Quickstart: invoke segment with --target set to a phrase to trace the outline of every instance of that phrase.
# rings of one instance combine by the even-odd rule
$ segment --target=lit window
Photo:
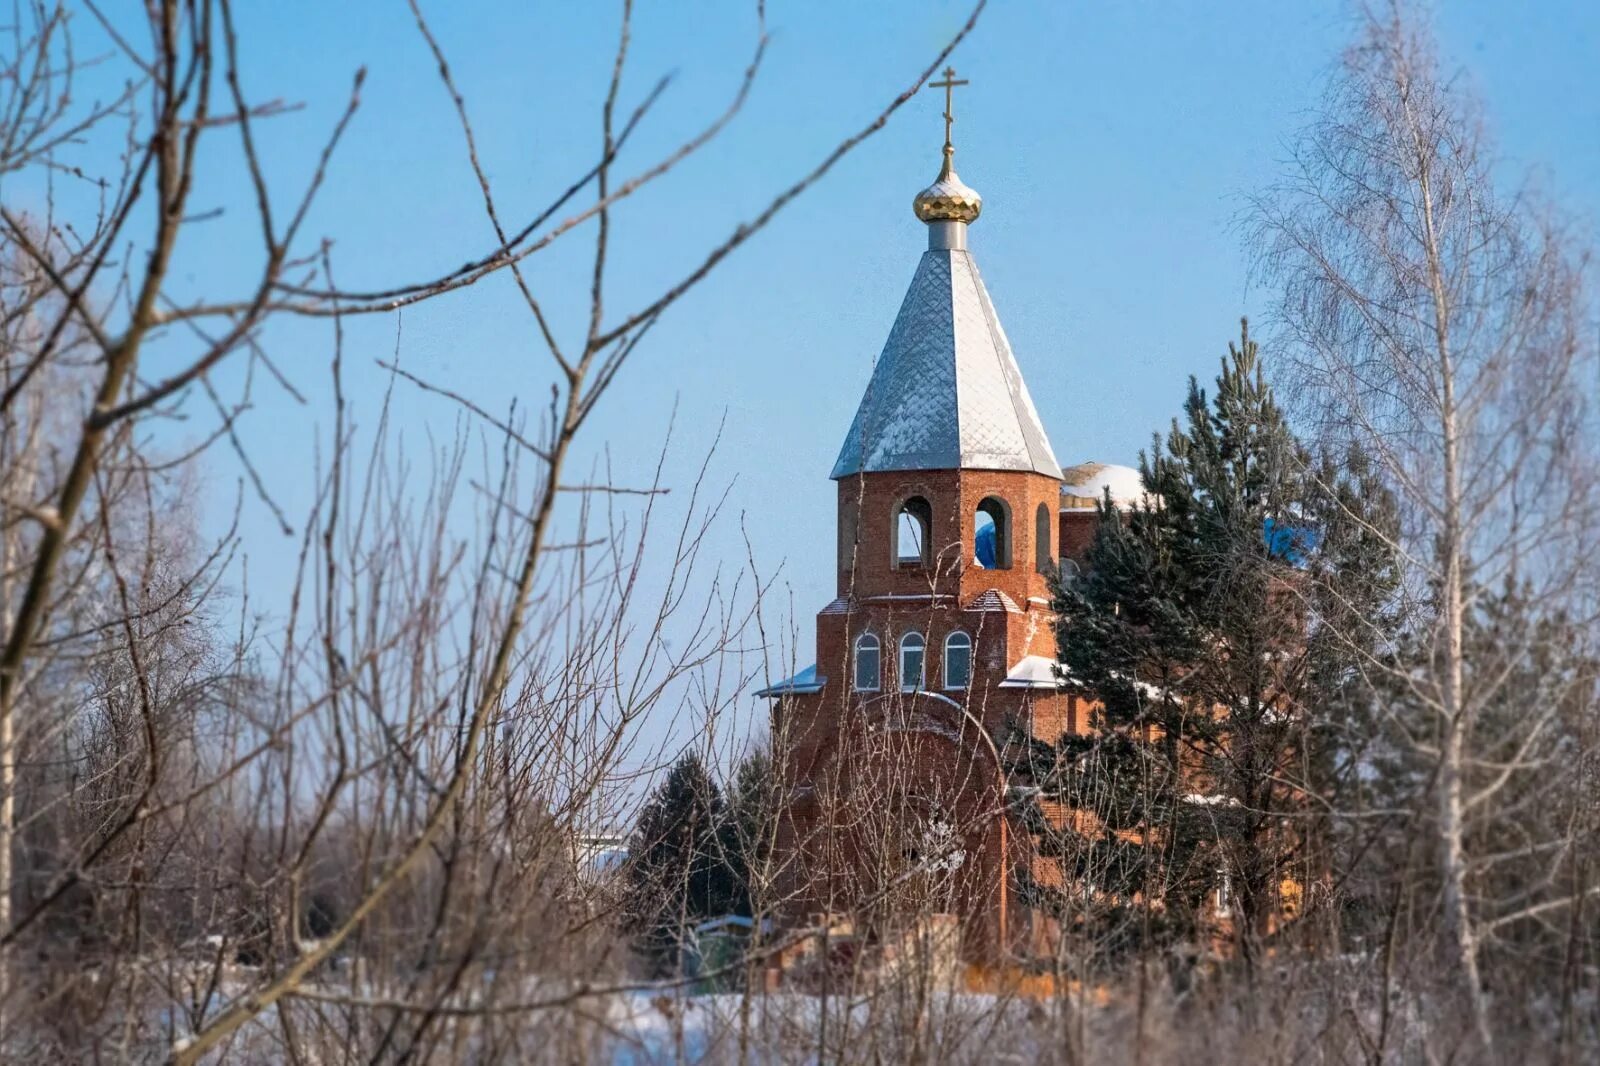
[[[1232,900],[1231,895],[1231,881],[1228,868],[1225,864],[1218,868],[1218,880],[1216,888],[1216,901],[1215,914],[1220,917],[1227,917],[1231,915]]]
[[[944,688],[951,690],[963,690],[969,687],[971,675],[972,657],[972,640],[966,633],[956,632],[947,637],[944,648]]]
[[[924,638],[917,632],[905,634],[900,643],[900,664],[899,679],[901,692],[911,692],[923,689],[925,680],[924,674],[925,646]]]
[[[879,640],[873,634],[863,634],[858,638],[855,648],[855,663],[854,688],[858,691],[878,691],[880,682],[880,663],[881,655]]]

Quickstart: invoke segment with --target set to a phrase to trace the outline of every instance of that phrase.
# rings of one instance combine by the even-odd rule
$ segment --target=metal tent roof
[[[959,468],[1033,471],[1057,478],[1061,472],[972,255],[964,248],[930,247],[923,255],[831,474],[834,480],[862,472]]]

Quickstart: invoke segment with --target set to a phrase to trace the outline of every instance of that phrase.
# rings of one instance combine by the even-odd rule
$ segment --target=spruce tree
[[[634,936],[641,951],[660,969],[669,968],[684,933],[702,920],[729,914],[749,914],[748,890],[739,862],[738,833],[720,789],[697,754],[691,751],[681,756],[641,812],[630,841],[624,914],[627,931]]]
[[[1226,906],[1247,960],[1271,915],[1298,902],[1280,899],[1280,884],[1304,887],[1325,861],[1306,795],[1329,770],[1333,738],[1325,699],[1346,682],[1352,660],[1387,640],[1384,606],[1395,591],[1395,562],[1384,546],[1394,507],[1358,455],[1314,459],[1293,434],[1262,373],[1246,323],[1222,364],[1213,398],[1192,378],[1182,417],[1139,461],[1147,499],[1125,513],[1103,500],[1098,528],[1078,577],[1057,584],[1058,651],[1067,687],[1094,702],[1090,734],[1027,745],[1021,768],[1045,798],[1090,815],[1052,831],[1034,814],[1043,846],[1062,856],[1077,900],[1058,899],[1091,935],[1142,945],[1196,937],[1205,914]],[[1360,615],[1363,627],[1333,627],[1330,618]],[[1024,886],[1037,899],[1051,894]]]
[[[730,861],[752,913],[762,905],[758,889],[766,877],[766,866],[776,825],[775,769],[769,749],[755,746],[741,759],[733,775],[728,798],[732,843]]]

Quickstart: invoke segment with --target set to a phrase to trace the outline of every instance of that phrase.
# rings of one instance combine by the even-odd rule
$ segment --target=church
[[[944,156],[936,181],[916,195],[911,206],[928,231],[924,250],[830,474],[837,487],[837,595],[816,615],[816,664],[758,693],[771,701],[771,727],[783,794],[776,846],[781,910],[798,923],[847,913],[886,943],[897,914],[937,914],[956,924],[964,959],[1014,957],[1048,949],[1049,920],[1018,899],[1018,882],[1062,885],[1061,871],[1037,850],[1011,808],[1003,748],[1006,736],[1019,728],[1046,742],[1088,728],[1090,707],[1059,687],[1050,581],[1060,568],[1072,568],[1093,537],[1102,498],[1127,507],[1143,491],[1137,470],[1097,463],[1061,468],[968,242],[984,201],[955,171],[950,92],[959,83],[947,69]]]

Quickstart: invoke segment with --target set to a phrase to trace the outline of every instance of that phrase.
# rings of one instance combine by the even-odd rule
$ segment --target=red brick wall
[[[1030,472],[954,471],[884,472],[851,476],[838,482],[840,531],[837,593],[861,597],[926,594],[930,592],[959,593],[964,601],[990,588],[1002,591],[1021,604],[1031,597],[1048,598],[1048,583],[1036,566],[1035,533],[1037,511],[1041,504],[1052,517],[1059,509],[1059,481]],[[986,570],[973,565],[976,509],[988,496],[1001,500],[1010,511],[1011,564],[1008,569]],[[895,561],[898,539],[895,523],[900,503],[916,495],[928,501],[932,509],[931,566],[898,566]],[[858,533],[852,541],[849,532],[852,520]],[[1055,543],[1049,545],[1051,559],[1057,558]],[[1054,518],[1047,524],[1054,541]]]
[[[1060,510],[1058,482],[1029,472],[933,471],[861,475],[839,482],[839,601],[817,617],[817,671],[826,681],[822,692],[789,697],[773,710],[773,738],[789,797],[778,835],[779,889],[787,913],[802,920],[814,912],[852,911],[872,897],[898,858],[893,829],[906,812],[938,796],[964,830],[965,861],[951,883],[967,958],[991,962],[1004,934],[1009,950],[1025,950],[1053,927],[1049,919],[1012,903],[1006,871],[1019,863],[1044,884],[1060,881],[1061,869],[1035,853],[1034,843],[1017,822],[993,814],[1004,807],[1004,775],[986,738],[1002,745],[1013,722],[1045,741],[1091,732],[1095,701],[1050,689],[1001,688],[1010,667],[1029,655],[1057,657],[1047,578],[1035,567],[1035,509],[1047,506],[1054,558],[1083,559],[1101,519],[1095,510]],[[990,494],[1010,507],[1011,566],[985,570],[972,563],[977,502]],[[931,504],[931,565],[897,565],[896,508],[912,494]],[[973,638],[972,684],[964,691],[943,690],[944,638],[957,629]],[[866,631],[879,637],[881,653],[880,686],[877,692],[853,691],[851,646]],[[925,691],[904,693],[898,687],[898,640],[910,630],[925,637]],[[1047,820],[1092,831],[1093,815],[1049,804]],[[1004,592],[1016,610],[966,610],[987,591]],[[870,925],[874,915],[864,911],[856,916]]]
[[[1081,561],[1093,539],[1099,520],[1098,511],[1091,509],[1085,510],[1074,509],[1059,511],[1059,541],[1062,557]]]
[[[896,788],[923,798],[930,790],[954,798],[957,818],[978,821],[965,845],[970,857],[960,873],[960,908],[970,955],[984,955],[996,945],[1008,889],[1002,866],[1028,860],[1028,842],[1013,825],[991,814],[1002,805],[1003,774],[975,721],[999,744],[1013,721],[1051,740],[1073,724],[1068,697],[1053,691],[1000,687],[1010,667],[1028,655],[1055,656],[1048,578],[1037,566],[1036,537],[1039,507],[1045,508],[1049,559],[1056,560],[1060,482],[1035,473],[947,470],[856,475],[838,483],[838,592],[845,604],[817,616],[817,670],[826,680],[823,692],[786,698],[774,714],[774,733],[791,799],[778,841],[789,911],[794,915],[849,906],[849,896],[870,890],[881,866],[870,850],[883,842],[861,839],[860,824],[877,824],[869,815],[893,806]],[[993,496],[1009,510],[1010,567],[986,569],[974,564],[975,513],[981,500]],[[919,495],[931,505],[930,565],[898,565],[896,519],[900,504]],[[972,678],[966,690],[943,689],[944,639],[957,629],[973,639]],[[899,639],[911,630],[925,637],[925,692],[899,692]],[[867,631],[880,639],[880,688],[876,693],[853,691],[853,643]],[[987,591],[1004,592],[1016,610],[964,610]],[[1025,923],[1019,920],[1007,935],[1025,935]]]

